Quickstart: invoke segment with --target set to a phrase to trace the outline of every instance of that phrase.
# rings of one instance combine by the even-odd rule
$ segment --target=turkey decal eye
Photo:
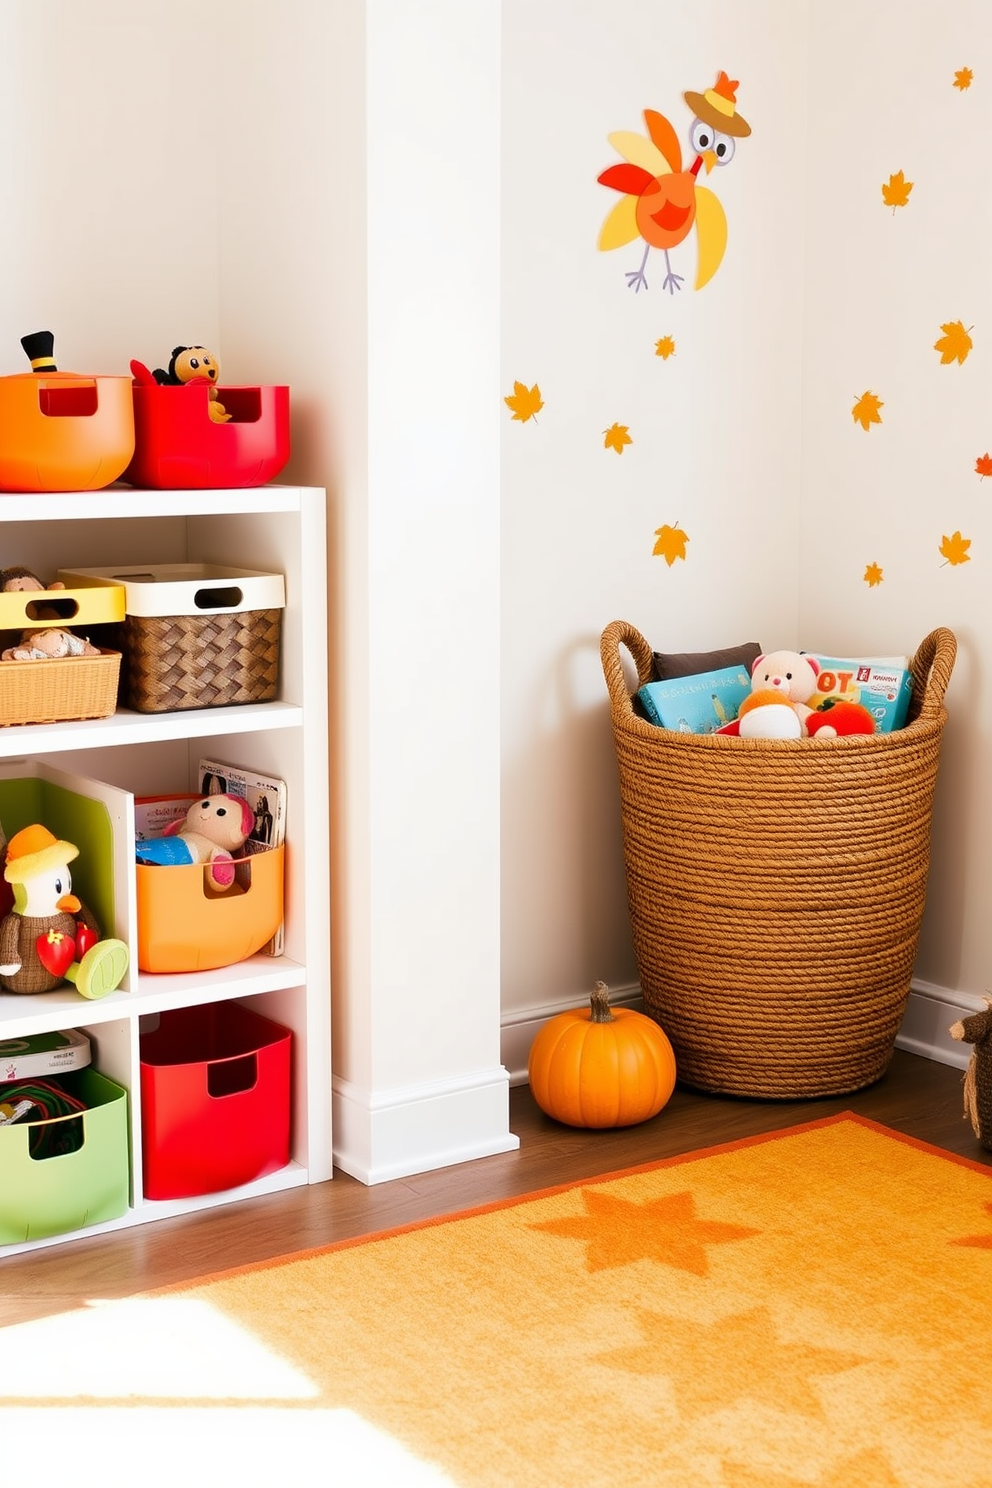
[[[733,136],[719,132],[706,122],[697,118],[693,123],[690,135],[690,145],[697,154],[712,152],[718,165],[728,164],[735,154],[735,141]]]
[[[736,146],[734,137],[717,132],[712,135],[713,142],[711,148],[716,156],[718,165],[726,165],[731,161],[734,155]]]
[[[690,143],[693,150],[697,153],[702,153],[713,148],[713,141],[715,134],[715,130],[703,120],[697,118],[693,122],[690,133]]]
[[[63,873],[56,875],[54,886],[56,893],[59,897],[69,892],[71,885],[71,879],[67,870]]]

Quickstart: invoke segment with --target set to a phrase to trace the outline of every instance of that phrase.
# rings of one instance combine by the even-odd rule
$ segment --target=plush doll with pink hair
[[[170,826],[162,837],[139,841],[136,846],[137,861],[144,864],[167,865],[205,864],[207,882],[217,890],[227,889],[234,882],[235,872],[234,856],[239,853],[250,834],[254,823],[253,813],[245,799],[225,794],[212,794],[198,798],[189,808],[185,818]]]

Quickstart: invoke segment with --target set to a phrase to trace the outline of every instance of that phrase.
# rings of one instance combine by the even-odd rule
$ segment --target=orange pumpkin
[[[659,1025],[647,1016],[632,1009],[610,1009],[607,985],[599,980],[591,996],[589,1009],[573,1009],[551,1017],[536,1035],[529,1055],[528,1076],[534,1098],[544,1113],[565,1124],[579,1127],[604,1128],[635,1124],[655,1116],[669,1100],[675,1085],[676,1065],[671,1044]]]

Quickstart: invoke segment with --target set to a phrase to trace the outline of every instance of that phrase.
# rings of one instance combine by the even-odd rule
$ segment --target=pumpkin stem
[[[591,1013],[591,1023],[608,1023],[616,1020],[609,1006],[609,988],[605,982],[598,980],[590,997]]]

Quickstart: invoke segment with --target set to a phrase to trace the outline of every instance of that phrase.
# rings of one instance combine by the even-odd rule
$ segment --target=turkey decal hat
[[[736,111],[736,90],[739,85],[738,80],[731,80],[725,71],[721,71],[714,87],[701,94],[690,91],[684,93],[685,100],[693,110],[696,116],[720,131],[741,138],[749,136],[751,132],[750,125]]]

